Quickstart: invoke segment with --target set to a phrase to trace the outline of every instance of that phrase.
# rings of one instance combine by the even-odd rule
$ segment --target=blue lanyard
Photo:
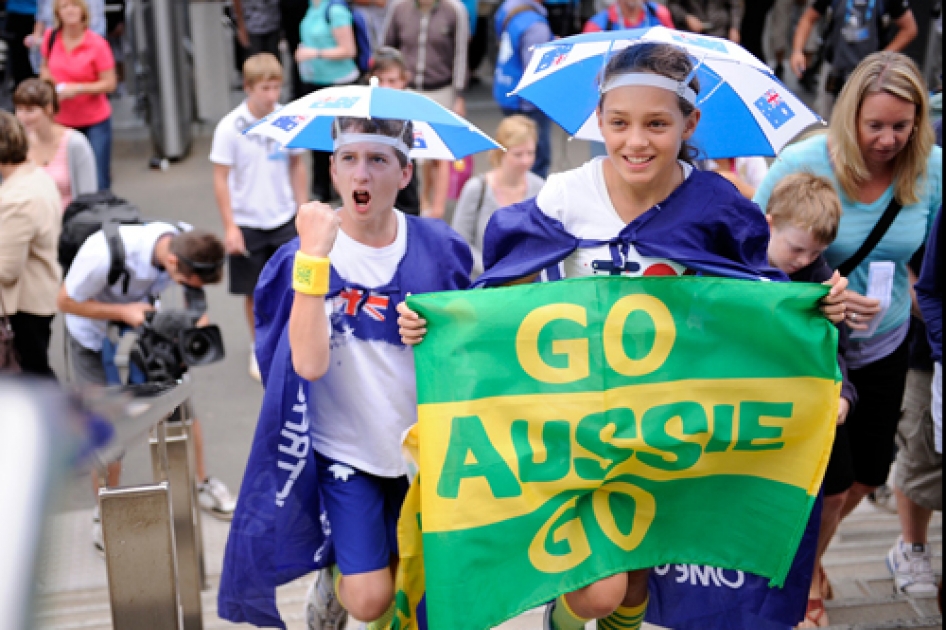
[[[865,21],[869,23],[872,17],[873,12],[875,5],[876,0],[869,0]],[[847,4],[845,18],[851,15],[853,8],[853,0],[847,0]]]

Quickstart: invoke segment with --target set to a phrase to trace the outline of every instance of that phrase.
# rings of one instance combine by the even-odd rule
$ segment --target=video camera
[[[226,356],[219,326],[213,325],[197,327],[197,322],[207,310],[206,298],[203,289],[184,286],[186,309],[161,309],[149,313],[144,324],[138,332],[138,337],[129,354],[129,360],[145,374],[149,383],[164,383],[178,381],[189,367],[205,365],[222,360]]]

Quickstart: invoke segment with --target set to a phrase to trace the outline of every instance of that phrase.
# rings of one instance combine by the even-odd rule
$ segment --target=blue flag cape
[[[255,292],[256,352],[265,390],[262,406],[228,538],[218,598],[218,616],[235,623],[247,622],[260,627],[286,627],[275,605],[275,587],[333,563],[330,527],[322,509],[310,435],[308,385],[293,369],[288,337],[288,321],[294,294],[291,287],[293,258],[300,245],[297,238],[283,246],[268,262],[261,275]],[[441,221],[407,216],[407,244],[405,254],[390,284],[370,291],[375,294],[385,294],[389,299],[390,314],[406,294],[467,288],[473,260],[468,246]],[[328,299],[347,289],[364,289],[346,281],[332,268]],[[388,340],[400,344],[399,338]]]
[[[581,239],[569,233],[561,222],[545,214],[532,199],[498,210],[489,221],[484,238],[483,260],[486,271],[475,281],[474,286],[497,286],[548,269],[550,279],[559,279],[557,265],[579,247],[609,246],[614,269],[622,269],[630,244],[643,256],[672,260],[699,274],[744,279],[788,280],[784,273],[769,266],[767,254],[769,230],[763,214],[755,204],[739,194],[733,185],[717,174],[694,170],[688,178],[666,199],[629,223],[610,241]]]
[[[560,279],[560,263],[579,247],[609,246],[614,270],[623,268],[630,244],[643,256],[670,259],[699,274],[754,280],[788,281],[786,274],[768,265],[769,228],[760,209],[717,174],[697,170],[663,202],[626,225],[614,239],[604,241],[581,239],[569,233],[561,222],[545,214],[533,199],[498,210],[489,221],[484,240],[484,272],[473,285],[480,287],[496,286],[543,271],[545,280]],[[786,630],[795,626],[804,616],[814,562],[820,518],[821,498],[814,507],[784,588],[768,588],[769,579],[754,575],[701,567],[667,567],[652,571],[646,621],[677,630]]]

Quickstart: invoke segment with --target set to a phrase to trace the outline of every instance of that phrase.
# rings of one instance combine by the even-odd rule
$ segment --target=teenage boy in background
[[[297,206],[308,201],[306,168],[303,158],[304,150],[286,150],[267,137],[242,135],[244,130],[277,108],[283,77],[282,67],[276,57],[268,53],[260,53],[248,58],[243,67],[244,87],[247,97],[241,104],[219,122],[215,131],[209,160],[214,164],[213,179],[215,196],[225,229],[225,243],[228,256],[230,294],[244,296],[245,313],[252,343],[254,336],[253,294],[260,273],[266,263],[279,247],[296,236],[294,221]],[[248,373],[257,380],[261,379],[254,352],[251,347]]]

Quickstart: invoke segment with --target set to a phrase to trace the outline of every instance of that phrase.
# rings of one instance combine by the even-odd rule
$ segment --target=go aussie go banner
[[[709,565],[762,575],[781,587],[791,566],[824,473],[833,438],[840,388],[836,330],[816,308],[827,289],[819,285],[757,282],[712,278],[588,278],[508,288],[411,296],[408,304],[429,321],[427,338],[415,349],[419,408],[422,536],[429,628],[483,630],[563,594],[620,571],[671,564]]]

